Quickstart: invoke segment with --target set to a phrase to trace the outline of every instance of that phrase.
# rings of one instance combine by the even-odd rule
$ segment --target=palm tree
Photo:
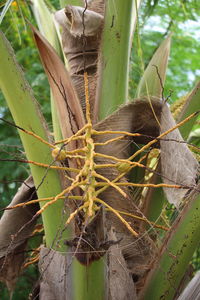
[[[9,43],[1,32],[0,45],[1,58],[0,85],[20,134],[33,177],[28,178],[14,198],[1,220],[1,245],[2,277],[11,292],[24,259],[22,253],[39,216],[42,215],[45,235],[45,245],[40,248],[39,262],[40,276],[39,281],[40,293],[36,287],[31,298],[35,299],[39,293],[41,299],[159,299],[173,299],[183,288],[180,283],[199,241],[199,188],[197,184],[198,162],[181,136],[179,129],[187,138],[198,115],[196,111],[199,94],[199,83],[185,100],[181,107],[174,108],[177,114],[177,125],[163,96],[163,88],[170,48],[170,35],[166,38],[155,53],[145,71],[138,86],[136,98],[128,103],[128,71],[131,40],[136,24],[138,13],[139,1],[127,0],[125,4],[120,0],[85,1],[85,7],[68,6],[55,13],[55,18],[62,28],[62,45],[60,49],[59,39],[50,11],[42,1],[33,1],[33,8],[41,33],[31,26],[44,68],[50,84],[54,141],[49,135],[47,127],[30,89],[17,63]],[[159,217],[165,204],[165,198],[177,207],[177,218],[171,226],[158,224]],[[62,48],[67,62],[67,69],[59,57],[58,52],[62,57]],[[161,194],[163,187],[166,195]],[[13,84],[10,89],[10,80]]]

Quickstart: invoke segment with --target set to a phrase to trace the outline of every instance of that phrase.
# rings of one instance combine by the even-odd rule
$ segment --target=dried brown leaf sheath
[[[69,74],[65,67],[53,48],[43,36],[32,26],[31,26],[40,55],[41,59],[51,87],[54,97],[59,116],[60,124],[63,136],[64,139],[72,135],[85,125],[83,113],[75,90],[71,82]]]
[[[15,284],[20,272],[22,263],[24,262],[24,250],[26,246],[28,238],[32,232],[36,222],[36,220],[28,224],[28,223],[35,214],[38,208],[38,205],[30,205],[32,206],[22,207],[15,209],[5,211],[0,221],[0,280],[6,282],[7,286],[10,291],[14,288]],[[13,206],[20,203],[36,198],[35,189],[32,177],[29,177],[21,187],[11,202],[9,206]]]
[[[188,147],[187,144],[183,143],[183,139],[178,129],[177,129],[166,135],[165,139],[169,139],[169,141],[160,141],[161,153],[161,165],[164,184],[165,183],[169,184],[172,181],[182,184],[186,186],[195,187],[196,185],[197,178],[199,166],[198,162]],[[178,207],[181,202],[189,189],[165,189],[165,191],[168,201]],[[164,106],[162,111],[161,124],[161,133],[165,132],[169,129],[175,126],[175,122],[169,109],[167,106]],[[165,178],[171,179],[169,180]]]
[[[98,50],[100,42],[103,22],[103,17],[100,13],[90,10],[90,6],[83,14],[84,8],[72,6],[68,5],[67,7],[55,13],[55,17],[57,21],[62,27],[62,36],[63,50],[69,64],[69,70],[73,84],[78,96],[84,113],[85,113],[85,104],[84,81],[84,72],[87,72],[89,81],[89,87],[91,111],[93,113],[94,104],[96,91],[97,77]],[[98,116],[92,116],[92,119],[96,119]],[[94,7],[98,8],[98,4]]]

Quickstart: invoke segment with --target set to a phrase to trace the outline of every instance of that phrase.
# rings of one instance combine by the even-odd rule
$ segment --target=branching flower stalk
[[[53,144],[46,141],[37,135],[18,126],[19,129],[32,136],[52,148],[52,155],[55,161],[62,161],[68,158],[77,160],[77,165],[81,168],[71,168],[63,166],[55,166],[33,161],[26,161],[29,163],[46,168],[61,170],[77,174],[75,178],[65,175],[71,182],[71,185],[66,188],[54,197],[50,197],[34,200],[11,207],[9,209],[32,204],[38,202],[47,201],[41,209],[37,211],[36,216],[38,216],[44,212],[47,208],[58,200],[66,198],[80,201],[80,206],[73,212],[69,216],[66,222],[66,226],[71,222],[80,211],[84,211],[84,226],[87,226],[95,216],[97,211],[103,206],[109,211],[115,214],[131,233],[136,237],[139,235],[121,215],[127,215],[136,219],[142,220],[156,227],[165,230],[169,230],[167,228],[149,221],[143,217],[139,217],[130,213],[119,211],[113,208],[100,198],[99,195],[109,187],[112,187],[125,198],[127,197],[126,193],[121,188],[122,186],[133,187],[149,187],[158,188],[162,187],[173,188],[189,188],[182,185],[174,184],[166,184],[162,183],[156,184],[145,184],[126,182],[119,182],[119,180],[127,174],[132,168],[136,167],[147,168],[144,164],[141,163],[144,158],[143,156],[138,162],[132,161],[136,156],[146,150],[160,139],[193,118],[198,113],[194,113],[169,130],[163,133],[148,143],[127,159],[121,159],[111,156],[95,152],[95,146],[100,145],[106,145],[114,141],[122,139],[125,136],[139,136],[142,134],[136,133],[132,133],[121,131],[96,131],[93,127],[91,119],[89,98],[88,81],[87,73],[84,73],[85,87],[86,117],[86,125],[78,131],[72,136],[67,139],[59,141]],[[97,170],[101,168],[109,168],[114,167],[121,173],[115,179],[111,181],[107,178],[97,173]],[[121,134],[115,138],[110,139],[103,143],[94,143],[93,136],[95,135],[110,134]],[[81,140],[84,147],[69,151],[63,149],[69,144],[69,143],[76,140]],[[95,164],[95,157],[100,157],[111,160],[113,161],[109,164]],[[83,195],[71,195],[71,192],[78,187],[82,189]],[[64,144],[60,147],[56,146],[59,144]]]

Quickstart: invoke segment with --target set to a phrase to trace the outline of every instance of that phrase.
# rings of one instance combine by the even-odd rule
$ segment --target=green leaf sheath
[[[121,104],[127,102],[128,92],[128,82],[129,60],[130,52],[131,34],[133,10],[135,1],[133,0],[127,0],[126,2],[119,0],[114,1],[112,0],[107,0],[106,2],[105,21],[102,39],[100,59],[99,80],[97,88],[97,103],[100,103],[100,120],[115,110]]]
[[[198,82],[196,86],[194,88],[190,93],[187,98],[179,117],[178,121],[180,121],[184,119],[190,115],[191,114],[199,110],[200,110],[200,82]],[[181,126],[180,131],[183,137],[183,138],[187,139],[198,116],[198,114],[196,117],[192,119],[188,122]]]
[[[158,300],[162,299],[169,300],[173,299],[180,282],[187,269],[194,252],[199,245],[200,235],[200,199],[199,192],[195,191],[192,196],[188,199],[189,203],[186,206],[167,237],[157,261],[157,262],[150,273],[144,288],[144,292],[142,294],[140,299],[148,300],[151,299]],[[196,187],[199,191],[200,186]]]
[[[21,69],[17,63],[12,49],[9,43],[4,36],[2,32],[0,32],[0,54],[1,58],[0,79],[0,87],[4,95],[16,125],[33,132],[48,141],[48,136],[44,121],[32,92],[28,84],[25,79]],[[36,188],[39,187],[37,193],[39,198],[56,196],[61,190],[58,171],[50,170],[47,172],[46,168],[30,165]],[[50,147],[42,143],[35,138],[26,134],[19,129],[19,133],[25,150],[28,161],[29,160],[50,164],[52,161],[51,151]],[[54,240],[60,224],[61,213],[63,205],[63,202],[59,200],[57,203],[47,208],[43,214],[43,219],[47,246],[51,246]],[[41,202],[41,207],[45,203]],[[45,180],[43,181],[44,176],[45,176]]]
[[[88,266],[84,266],[82,265],[76,260],[73,261],[73,286],[74,300],[94,300],[92,299],[99,300],[104,300],[105,298],[105,287],[104,285],[106,284],[105,277],[105,272],[104,267],[105,263],[103,258],[93,263],[92,263]]]

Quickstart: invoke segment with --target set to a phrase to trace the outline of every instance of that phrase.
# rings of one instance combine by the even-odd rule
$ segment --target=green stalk
[[[9,43],[0,31],[0,55],[1,59],[0,76],[0,87],[5,97],[14,120],[17,125],[25,129],[29,130],[42,137],[43,139],[48,140],[48,136],[43,119],[31,89],[25,79],[21,69],[17,63],[12,49]],[[60,182],[58,172],[51,169],[47,172],[46,168],[35,166],[30,164],[31,172],[33,176],[36,187],[39,187],[37,193],[39,198],[56,196],[61,190]],[[50,164],[52,161],[51,151],[50,147],[42,143],[35,138],[19,130],[19,133],[25,150],[28,161],[29,160]],[[61,214],[63,206],[63,201],[59,200],[56,204],[52,205],[46,209],[42,215],[44,226],[47,246],[52,247],[52,244],[55,239],[58,229],[61,225]],[[62,252],[64,246],[58,249]],[[45,202],[41,202],[41,208],[44,203]],[[45,175],[45,181],[43,179]]]
[[[100,119],[102,119],[112,112],[121,104],[126,102],[128,98],[128,78],[129,66],[130,46],[131,40],[132,18],[135,1],[131,0],[122,1],[120,0],[106,0],[105,21],[102,39],[102,44],[100,61],[99,78],[97,89],[97,103],[100,103]],[[98,106],[94,109],[98,110]]]
[[[199,192],[195,191],[192,196],[188,199],[188,203],[181,214],[181,216],[177,219],[173,228],[166,238],[166,242],[161,251],[160,257],[158,257],[157,261],[152,270],[149,274],[140,299],[149,300],[149,299],[158,300],[162,299],[169,300],[173,299],[180,282],[197,247],[198,247],[200,238],[200,199]],[[199,191],[200,185],[197,188]]]
[[[179,117],[178,122],[184,119],[194,112],[199,110],[200,88],[200,82],[198,82],[198,83],[191,92],[188,97]],[[197,114],[196,118],[191,119],[190,121],[181,126],[179,130],[184,138],[187,139],[198,116]]]
[[[103,259],[101,259],[97,261],[92,263],[88,266],[87,267],[82,265],[76,260],[73,261],[73,280],[74,278],[73,284],[74,300],[102,300],[106,298],[105,295],[105,278],[104,263]]]

